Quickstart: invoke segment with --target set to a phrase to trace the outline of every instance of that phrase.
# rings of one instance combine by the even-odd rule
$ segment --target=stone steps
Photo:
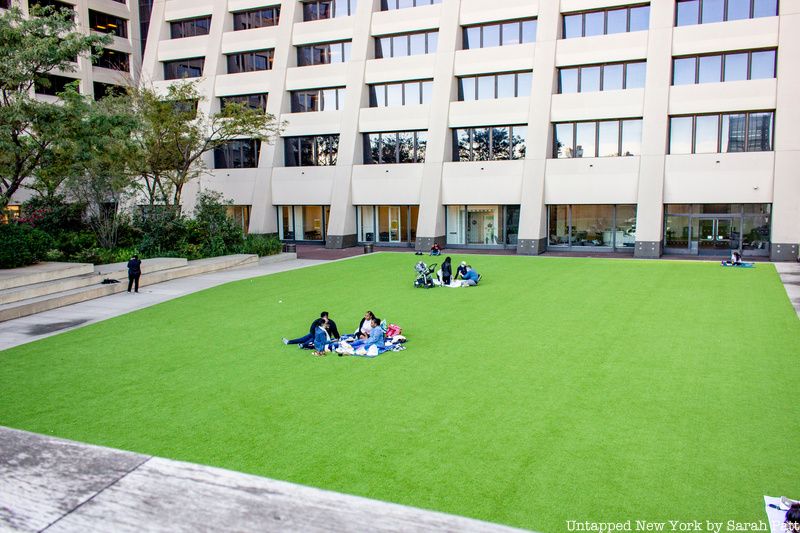
[[[61,278],[0,290],[0,305],[22,301],[98,284],[104,279],[113,279],[120,280],[127,279],[127,262],[94,266],[92,273]],[[182,258],[155,258],[143,260],[142,265],[144,271],[153,272],[185,266],[188,260]]]
[[[94,272],[94,265],[87,263],[71,263],[46,262],[31,266],[12,269],[4,269],[0,270],[0,290],[4,290],[18,287],[92,273]]]
[[[47,292],[43,286],[32,290],[31,295],[37,291],[46,291],[42,294],[7,303],[0,304],[0,322],[22,317],[93,299],[118,293],[127,290],[127,272],[119,270],[121,263],[98,266],[96,272],[87,276],[85,272],[75,276],[80,279],[67,283],[67,278],[53,278],[64,284],[60,287],[69,287],[71,282],[78,285],[55,292]],[[194,275],[258,264],[259,260],[258,255],[237,254],[193,261],[166,258],[149,260],[151,265],[155,270],[148,270],[148,263],[143,261],[143,273],[139,284],[145,286]],[[104,284],[99,283],[106,278],[120,279],[120,283]],[[85,284],[87,279],[95,281],[90,284]]]

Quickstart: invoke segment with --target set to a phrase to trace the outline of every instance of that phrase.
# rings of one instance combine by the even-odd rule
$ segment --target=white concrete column
[[[797,100],[800,83],[800,72],[797,68],[797,59],[800,54],[800,41],[797,37],[800,33],[800,2],[786,2],[780,2],[780,16],[777,80],[777,106],[775,116],[775,133],[774,142],[775,158],[771,246],[771,258],[776,261],[796,261],[800,251],[800,209],[800,138],[797,134],[797,126],[800,122],[800,107]]]
[[[522,184],[522,201],[520,215],[518,246],[518,254],[527,255],[538,255],[546,249],[547,235],[546,207],[544,202],[545,176],[548,159],[552,157],[552,142],[551,109],[552,97],[557,88],[556,51],[560,25],[560,2],[542,1],[539,5],[533,75],[533,80],[528,117],[528,134]]]
[[[281,115],[291,111],[291,103],[289,94],[285,88],[288,68],[296,66],[297,58],[296,48],[291,46],[294,23],[302,21],[302,4],[294,0],[282,0],[281,9],[276,39],[276,43],[287,43],[287,46],[277,46],[274,51],[273,62],[268,91],[267,112],[280,121]],[[272,200],[272,175],[275,168],[284,165],[283,143],[278,136],[269,144],[262,143],[256,178],[253,183],[252,203],[250,225],[250,233],[278,233],[276,209]],[[229,16],[232,25],[232,15]]]
[[[668,115],[671,78],[672,41],[675,9],[675,0],[652,0],[651,5],[643,121],[642,138],[637,199],[637,219],[635,257],[658,258],[662,254],[663,206],[666,152],[668,144],[669,119]]]
[[[431,248],[434,242],[444,245],[446,241],[445,230],[446,211],[442,203],[442,176],[444,163],[452,160],[452,134],[449,128],[449,116],[450,102],[457,100],[458,88],[454,73],[455,52],[461,48],[462,36],[459,23],[461,6],[461,0],[443,0],[442,5],[433,85],[431,99],[431,111],[429,120],[428,139],[421,187],[416,246],[416,250],[426,250]]]
[[[326,248],[341,248],[355,245],[357,240],[356,215],[352,200],[352,178],[353,166],[363,162],[363,151],[359,126],[360,109],[368,105],[368,93],[365,83],[365,72],[367,59],[373,55],[374,45],[371,35],[372,13],[380,10],[380,0],[359,0],[356,9],[350,60],[347,64],[347,80],[340,132],[337,162],[331,200],[330,218],[327,229]]]

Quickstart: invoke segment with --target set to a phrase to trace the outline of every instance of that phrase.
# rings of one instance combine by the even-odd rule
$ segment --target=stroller
[[[414,288],[430,288],[434,287],[433,278],[433,274],[436,270],[437,265],[435,262],[429,266],[422,261],[419,261],[414,267],[417,274],[414,284]]]

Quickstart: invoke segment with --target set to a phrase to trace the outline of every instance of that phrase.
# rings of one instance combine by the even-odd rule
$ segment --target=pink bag
[[[398,325],[394,324],[390,324],[387,329],[386,336],[389,337],[393,337],[397,335],[400,335],[402,331],[400,327]]]

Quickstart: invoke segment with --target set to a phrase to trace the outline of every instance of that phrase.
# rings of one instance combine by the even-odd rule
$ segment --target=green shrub
[[[185,245],[188,233],[187,226],[187,220],[176,207],[154,206],[134,216],[133,224],[141,235],[138,244],[138,248],[142,255],[149,257],[157,257],[180,256],[180,251]]]
[[[34,264],[44,259],[48,251],[53,248],[54,243],[52,238],[47,233],[25,224],[12,223],[8,224],[0,224],[0,268],[12,268]]]
[[[242,229],[227,213],[227,207],[231,202],[224,201],[220,193],[212,191],[201,191],[197,197],[194,218],[187,222],[188,242],[199,246],[202,257],[214,257],[234,253],[239,250],[244,240],[244,234]]]
[[[239,253],[252,254],[256,254],[262,257],[264,256],[273,255],[280,253],[282,249],[282,243],[275,235],[263,234],[248,234],[245,237]]]

